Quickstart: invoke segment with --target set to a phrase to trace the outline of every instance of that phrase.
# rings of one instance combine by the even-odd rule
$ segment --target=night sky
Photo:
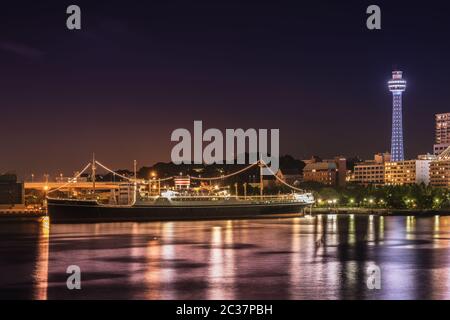
[[[204,128],[279,128],[281,151],[299,158],[310,158],[313,154],[325,157],[340,155],[371,158],[374,153],[390,150],[391,98],[386,83],[394,66],[403,70],[408,86],[404,99],[404,133],[406,158],[413,158],[418,154],[432,151],[434,140],[434,113],[450,111],[450,11],[445,1],[426,1],[419,4],[409,1],[211,1],[18,1],[3,2],[0,11],[0,172],[13,171],[26,178],[33,172],[38,176],[46,172],[70,174],[85,165],[94,151],[98,159],[113,168],[132,168],[133,158],[142,166],[170,160],[170,133],[178,127],[193,131],[193,120],[203,120]],[[366,27],[366,7],[371,4],[380,4],[382,12],[382,31],[369,31]],[[82,12],[82,30],[72,32],[66,28],[66,7],[71,4],[80,5]]]

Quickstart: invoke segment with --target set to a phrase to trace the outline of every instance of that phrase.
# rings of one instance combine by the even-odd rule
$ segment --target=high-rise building
[[[440,114],[435,114],[435,143],[433,149],[435,155],[438,155],[450,146],[450,113],[444,113]]]
[[[391,150],[391,161],[404,161],[403,133],[402,120],[402,94],[406,88],[406,81],[402,77],[402,71],[392,71],[392,79],[388,82],[388,86],[393,95],[392,127]]]
[[[437,156],[436,160],[431,162],[430,167],[430,182],[432,186],[441,187],[446,187],[446,188],[450,187],[450,146],[446,149]]]

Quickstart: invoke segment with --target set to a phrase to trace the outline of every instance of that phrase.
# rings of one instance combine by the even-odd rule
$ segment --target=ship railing
[[[226,200],[230,200],[232,199],[240,201],[244,201],[265,202],[283,202],[288,201],[297,202],[298,200],[291,194],[287,195],[262,195],[264,196],[258,195],[245,196],[225,195],[180,195],[172,197],[168,200],[175,201],[196,201],[196,200],[200,201],[209,200],[213,201]],[[153,196],[148,198],[155,200],[159,198],[158,196]]]

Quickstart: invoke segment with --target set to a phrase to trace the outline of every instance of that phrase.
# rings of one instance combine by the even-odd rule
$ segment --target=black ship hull
[[[226,219],[239,218],[271,216],[283,214],[301,214],[303,210],[308,204],[297,202],[275,203],[266,203],[217,205],[181,206],[182,205],[171,206],[165,205],[159,206],[155,205],[147,206],[142,205],[126,206],[112,206],[100,205],[95,201],[86,201],[55,199],[48,199],[48,213],[51,223],[74,223],[97,222],[138,221],[156,221],[179,220]]]

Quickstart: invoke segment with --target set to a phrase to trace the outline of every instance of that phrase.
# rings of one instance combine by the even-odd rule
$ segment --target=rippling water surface
[[[0,224],[0,298],[43,299],[286,299],[450,299],[450,217],[430,217],[426,218],[337,215],[325,215],[315,217],[263,220],[239,220],[180,222],[126,223],[51,225],[45,223]],[[69,265],[78,265],[81,269],[81,290],[68,290],[66,286],[66,270]],[[367,268],[374,264],[381,268],[381,290],[369,290],[367,286]]]

